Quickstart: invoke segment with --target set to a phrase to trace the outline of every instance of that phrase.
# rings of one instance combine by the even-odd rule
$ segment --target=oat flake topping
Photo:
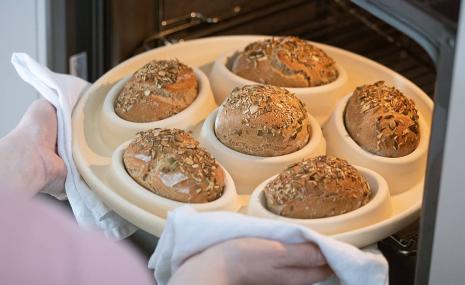
[[[214,158],[205,150],[199,146],[199,142],[192,137],[189,133],[179,129],[164,129],[156,128],[145,131],[139,132],[131,144],[139,145],[142,153],[152,158],[151,161],[163,160],[170,162],[162,168],[162,172],[168,173],[172,171],[180,172],[188,175],[198,183],[204,185],[204,189],[198,188],[196,192],[207,191],[207,195],[214,194],[219,196],[212,200],[219,198],[222,193],[217,191],[221,187],[215,177],[215,170],[219,167]]]
[[[271,194],[278,205],[283,205],[291,200],[304,200],[308,191],[323,191],[319,188],[334,182],[339,186],[343,180],[350,180],[356,185],[361,185],[361,189],[355,189],[359,192],[362,192],[363,199],[362,204],[366,203],[371,195],[371,191],[365,178],[360,174],[356,168],[352,166],[345,160],[329,156],[318,156],[313,158],[304,160],[301,162],[291,165],[274,179],[266,185],[265,191]],[[334,193],[327,193],[336,198],[339,191],[354,191],[349,189],[345,189],[341,187],[334,187]],[[354,193],[353,195],[359,195]]]

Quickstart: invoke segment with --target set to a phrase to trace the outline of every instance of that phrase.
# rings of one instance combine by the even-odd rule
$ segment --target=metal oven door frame
[[[417,261],[416,284],[465,284],[465,274],[463,265],[465,256],[465,248],[463,244],[465,240],[465,228],[464,224],[465,212],[465,159],[465,100],[465,8],[462,4],[455,41],[455,52],[438,65],[443,70],[438,70],[437,85],[437,90],[435,98],[435,109],[431,136],[432,136],[428,161],[427,177],[423,207],[419,253]],[[449,82],[449,86],[443,86]]]

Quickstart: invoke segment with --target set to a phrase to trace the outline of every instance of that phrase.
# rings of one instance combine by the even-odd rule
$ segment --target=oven
[[[465,11],[460,15],[460,0],[350,0],[291,0],[287,1],[269,0],[227,0],[215,1],[215,5],[205,0],[141,0],[137,1],[121,0],[70,0],[65,3],[58,1],[50,1],[51,10],[67,16],[51,18],[51,65],[56,71],[69,72],[93,82],[107,71],[126,59],[144,51],[181,41],[210,36],[244,34],[293,35],[306,39],[342,48],[367,57],[388,67],[412,81],[434,100],[435,106],[431,135],[421,218],[406,228],[377,243],[389,261],[391,284],[454,284],[460,274],[460,260],[465,257],[464,251],[456,246],[465,240],[465,229],[459,220],[465,213],[463,206],[465,196],[460,178],[465,176],[463,164],[465,157],[465,114],[460,107],[465,105]],[[140,231],[131,238],[145,254],[151,254],[153,250],[153,237]],[[65,43],[58,41],[62,36],[66,39]]]

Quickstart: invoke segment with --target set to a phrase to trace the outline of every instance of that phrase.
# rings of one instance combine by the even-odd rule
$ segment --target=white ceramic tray
[[[176,58],[189,65],[198,67],[207,74],[211,71],[213,61],[224,53],[244,47],[247,43],[262,38],[261,36],[228,36],[224,37],[215,37],[183,42],[149,51],[129,59],[109,71],[85,91],[73,113],[73,153],[78,169],[85,180],[104,202],[123,217],[137,226],[159,237],[165,225],[165,219],[156,215],[149,209],[145,209],[131,202],[112,187],[110,181],[110,168],[114,147],[104,143],[101,136],[99,120],[105,97],[112,86],[121,79],[139,68],[152,59],[171,58]],[[348,76],[348,82],[338,91],[341,98],[359,85],[384,80],[388,83],[394,85],[414,100],[427,125],[431,125],[431,118],[433,103],[424,92],[404,77],[377,63],[358,55],[337,48],[319,44],[332,57],[345,68]],[[392,214],[384,220],[359,228],[333,235],[337,239],[362,247],[378,241],[399,230],[417,218],[421,207],[424,178],[406,191],[391,196]],[[250,195],[239,195],[239,202],[246,207]],[[240,212],[246,212],[244,206]],[[195,136],[198,130],[194,130]]]

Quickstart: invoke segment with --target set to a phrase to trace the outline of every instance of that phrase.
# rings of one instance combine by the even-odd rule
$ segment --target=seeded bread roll
[[[311,129],[308,115],[303,104],[294,94],[283,88],[267,85],[248,85],[235,88],[219,108],[215,122],[215,132],[218,139],[225,145],[241,153],[265,157],[285,155],[297,151],[308,143],[311,133]]]
[[[127,82],[115,100],[115,111],[118,116],[128,121],[135,122],[152,122],[167,118],[180,112],[190,105],[197,96],[198,90],[198,84],[193,69],[176,60],[153,60],[135,72],[131,79]]]
[[[407,98],[398,90],[394,87],[385,85],[383,81],[379,81],[371,85],[364,85],[356,88],[348,102],[345,112],[345,126],[352,139],[365,150],[374,154],[385,157],[400,157],[408,155],[415,150],[418,145],[420,138],[419,125],[418,121],[419,117],[413,100]]]
[[[123,155],[123,162],[129,175],[143,187],[156,194],[176,201],[188,203],[206,203],[217,199],[222,196],[224,189],[224,172],[209,153],[199,146],[198,142],[187,132],[177,129],[160,129],[156,128],[138,133],[134,140],[130,143]]]
[[[324,85],[334,81],[338,76],[338,72],[336,68],[334,60],[327,55],[324,51],[316,47],[305,41],[295,37],[285,37],[281,38],[275,38],[254,42],[248,45],[243,51],[236,54],[232,64],[232,72],[246,79],[263,84],[269,84],[284,87],[310,87]]]
[[[371,195],[371,191],[367,182],[357,169],[352,166],[345,160],[328,156],[318,156],[290,166],[282,172],[274,179],[266,185],[264,191],[266,206],[273,213],[290,218],[307,219],[322,218],[340,215],[354,210],[366,204],[370,199]]]

